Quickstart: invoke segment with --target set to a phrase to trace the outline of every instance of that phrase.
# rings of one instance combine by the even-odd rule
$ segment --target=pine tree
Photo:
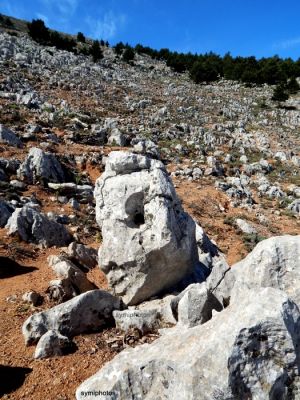
[[[98,40],[94,40],[90,50],[90,55],[91,53],[94,62],[96,62],[103,58],[103,53],[101,49],[100,44]]]

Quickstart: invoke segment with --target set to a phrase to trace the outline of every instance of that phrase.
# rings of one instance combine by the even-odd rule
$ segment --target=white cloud
[[[294,47],[300,46],[300,36],[290,39],[284,40],[274,43],[273,48],[278,49],[288,49]]]
[[[111,39],[115,36],[119,29],[123,27],[126,22],[126,17],[124,14],[116,15],[111,11],[104,14],[103,18],[99,19],[95,19],[91,17],[86,17],[86,22],[89,26],[89,31],[91,36],[98,39]]]
[[[54,0],[41,0],[41,1],[47,8],[53,12],[58,13],[59,13],[60,16],[65,17],[70,16],[74,14],[78,6],[79,0],[58,0],[60,1]]]

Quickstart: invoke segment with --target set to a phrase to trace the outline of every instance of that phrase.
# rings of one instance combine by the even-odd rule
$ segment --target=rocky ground
[[[146,300],[165,287],[164,276],[159,278],[161,288],[154,284],[131,288],[127,293],[112,271],[112,253],[121,249],[112,247],[111,231],[117,238],[122,229],[118,224],[125,217],[119,214],[110,225],[106,223],[117,208],[113,194],[121,184],[105,185],[110,175],[108,170],[96,186],[96,200],[93,194],[96,182],[109,162],[114,169],[112,176],[116,179],[127,171],[124,165],[135,165],[129,175],[139,174],[134,193],[143,196],[153,189],[155,196],[147,201],[148,210],[136,212],[132,222],[138,227],[146,222],[138,219],[159,212],[155,205],[161,189],[156,189],[157,179],[162,187],[171,191],[171,199],[164,199],[166,209],[174,209],[184,219],[183,207],[224,255],[230,266],[242,260],[261,240],[275,236],[299,234],[300,218],[300,96],[295,95],[282,107],[271,101],[272,87],[247,87],[236,82],[222,81],[212,85],[194,85],[185,74],[175,74],[161,62],[137,54],[132,65],[116,59],[113,49],[105,48],[103,60],[95,65],[89,58],[38,45],[22,34],[16,36],[1,32],[0,37],[0,251],[1,365],[3,380],[0,385],[0,394],[6,399],[73,399],[77,387],[125,348],[155,341],[162,334],[156,329],[128,329],[122,325],[122,318],[107,316],[107,310],[95,310],[102,315],[90,335],[83,330],[73,336],[70,354],[43,359],[34,359],[35,348],[24,344],[23,324],[31,314],[49,309],[90,290],[114,288],[114,293],[130,304]],[[107,157],[112,151],[123,151],[135,153],[152,161],[145,172],[144,159],[124,160],[121,168]],[[97,250],[101,246],[102,271],[97,265]],[[180,201],[177,201],[163,164],[172,180]],[[77,251],[70,243],[76,242],[86,246]],[[163,215],[152,229],[160,230]],[[121,247],[130,239],[126,230]],[[173,323],[166,318],[160,329]],[[170,243],[180,256],[185,252]],[[114,309],[124,313],[122,306],[114,304]],[[168,247],[166,267],[179,258],[167,259]],[[146,251],[143,256],[147,260],[154,256]],[[278,308],[286,300],[278,296]],[[191,248],[194,244],[186,243],[183,249]],[[49,260],[49,256],[60,256],[57,260]],[[272,299],[272,293],[267,292],[265,297]],[[46,329],[54,329],[52,321]],[[130,261],[121,259],[124,266]],[[177,337],[173,342],[182,345]],[[174,268],[168,275],[176,275]]]

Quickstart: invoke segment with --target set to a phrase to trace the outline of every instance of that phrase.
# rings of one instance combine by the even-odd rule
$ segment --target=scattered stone
[[[34,291],[29,291],[31,292],[27,292],[22,296],[22,300],[27,303],[31,304],[34,306],[36,306],[42,303],[42,299],[43,300],[40,294]]]
[[[0,124],[0,143],[2,143],[15,147],[19,147],[19,148],[23,147],[23,145],[21,141],[18,137],[14,132],[7,128],[2,124]]]
[[[70,243],[72,238],[71,236],[64,226],[54,221],[50,220],[43,214],[39,212],[34,204],[27,204],[21,208],[17,208],[10,217],[6,225],[9,235],[18,234],[23,241],[32,242],[40,244],[45,247],[58,246],[64,246]]]
[[[43,183],[50,182],[65,182],[65,177],[64,172],[61,165],[54,155],[50,153],[47,153],[38,148],[33,147],[35,148],[31,148],[27,157],[20,167],[17,172],[20,179],[25,180],[30,184],[35,184],[39,182]]]
[[[246,221],[242,219],[238,218],[235,221],[235,222],[237,226],[243,233],[250,234],[256,234],[257,232],[257,230],[250,224]]]
[[[62,297],[64,301],[87,291],[96,289],[96,286],[88,280],[84,272],[80,270],[80,269],[64,256],[53,256],[53,255],[48,258],[49,265],[53,270],[58,278],[62,279],[62,290],[68,288],[68,291],[64,292]],[[54,298],[53,297],[50,293],[50,297]],[[48,290],[49,293],[49,287]]]
[[[61,356],[69,353],[73,351],[76,346],[68,337],[61,335],[58,331],[50,330],[41,336],[37,345],[34,356],[35,359],[40,359],[52,357],[57,356]]]
[[[82,244],[76,242],[72,242],[68,247],[67,253],[69,257],[74,263],[78,265],[82,268],[88,270],[92,269],[98,265],[98,258],[97,251]]]
[[[1,200],[0,201],[0,227],[2,228],[6,225],[14,210],[14,208],[8,202]]]

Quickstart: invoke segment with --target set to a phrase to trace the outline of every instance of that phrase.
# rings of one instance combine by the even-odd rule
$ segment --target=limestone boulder
[[[199,278],[205,279],[207,271],[199,262],[195,233],[196,226],[194,221],[183,209],[167,172],[162,162],[140,155],[124,152],[112,152],[108,157],[104,174],[97,180],[95,189],[96,207],[96,218],[102,232],[103,242],[99,252],[99,263],[101,268],[107,276],[110,285],[116,294],[122,297],[126,304],[137,304],[176,284],[184,278],[195,273],[197,269]]]
[[[22,332],[27,345],[34,344],[49,330],[54,330],[69,338],[82,333],[86,333],[99,330],[109,322],[113,321],[112,316],[112,311],[122,309],[122,303],[119,299],[104,291],[100,290],[93,290],[82,294],[64,303],[58,305],[48,310],[34,314],[25,321],[22,328]]]

